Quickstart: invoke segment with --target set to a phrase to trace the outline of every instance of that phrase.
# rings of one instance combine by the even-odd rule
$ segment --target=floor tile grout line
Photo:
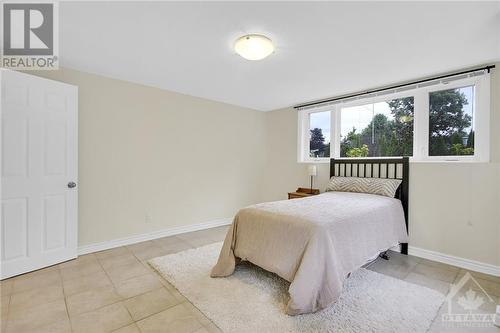
[[[172,237],[177,241],[181,243],[183,243],[189,245],[185,240],[181,238],[176,235],[172,236],[170,236],[164,237],[163,238],[168,238]],[[158,239],[154,239],[153,242],[161,240],[162,238],[156,238]],[[161,246],[162,246],[162,244],[158,245]]]
[[[71,321],[71,316],[69,315],[69,311],[66,299],[66,297],[64,297],[64,300],[66,309],[66,313],[68,317],[69,325],[70,323],[70,328],[71,332],[74,332],[73,328],[72,319]]]
[[[108,267],[106,268],[103,266],[101,261],[99,259],[99,263],[100,263],[103,270],[105,270],[113,268],[120,267],[128,265],[130,265],[130,263],[124,263],[113,266]],[[134,253],[130,252],[130,256],[131,254],[136,260],[140,261],[135,255]],[[127,254],[123,255],[116,256],[112,257],[115,258],[122,256],[129,255]]]
[[[136,297],[144,295],[148,293],[162,289],[165,289],[170,295],[170,292],[163,286],[161,286],[161,287],[153,289],[137,295],[128,298],[122,301],[124,302]],[[130,311],[129,310],[129,314],[130,314],[133,321],[136,322],[146,318],[146,317],[142,318],[139,320],[135,320]],[[173,305],[168,307],[158,312],[154,313],[155,314],[161,312],[170,308],[171,307],[177,305],[175,304]],[[127,310],[128,312],[128,309],[125,305],[125,307]],[[148,317],[152,315],[148,315],[147,318]]]
[[[189,303],[201,313],[208,321],[214,325],[222,332],[222,330],[215,324],[211,318],[210,318],[194,304],[186,297],[183,295]],[[206,327],[207,326],[202,324],[202,326],[206,328]]]
[[[430,324],[427,330],[425,331],[428,332],[429,332],[433,325],[433,323],[434,325],[437,319],[438,321],[438,317],[440,313],[442,308],[446,303],[446,299],[445,299],[439,308],[436,314],[430,323]]]
[[[9,324],[10,305],[11,301],[11,295],[8,295],[9,299],[8,300],[7,312],[6,317],[5,321],[6,320],[5,328],[7,329],[7,325]],[[0,332],[1,330],[1,325],[0,327]]]
[[[118,300],[111,303],[101,306],[98,307],[91,310],[89,310],[73,315],[74,316],[69,315],[70,319],[72,317],[77,317],[84,314],[87,314],[94,311],[102,309],[108,306],[123,302],[125,300]]]
[[[124,303],[123,305],[130,317],[133,323],[136,324],[137,328],[142,332],[141,328],[136,323],[141,320],[145,319],[160,312],[165,311],[176,305],[180,304],[181,303],[177,303],[164,309],[163,310],[156,313],[152,314],[137,321],[136,321],[126,305]],[[125,298],[117,302],[111,303],[113,304],[107,304],[110,305],[115,304],[121,302],[125,302],[125,301],[152,291],[150,290],[140,294],[132,296],[132,297]],[[113,289],[115,289],[115,285],[113,281],[104,268],[100,262],[99,263],[110,280],[113,286]],[[170,294],[170,293],[162,284],[162,287],[152,290],[164,289]],[[128,324],[123,326],[116,329],[115,330],[128,326],[130,323]],[[131,277],[130,279],[135,278],[136,277]],[[122,296],[117,293],[121,298]],[[142,275],[138,275],[141,276],[146,275],[144,274]],[[130,280],[126,279],[125,281]]]
[[[142,295],[151,291],[151,290],[146,291],[133,296],[127,297],[120,295],[117,289],[115,284],[109,275],[103,267],[103,271],[111,283],[111,286],[113,290],[117,295],[121,297],[121,299],[103,306],[77,314],[75,316],[95,310],[97,310],[109,305],[115,304],[119,302],[125,301],[135,297],[138,296]],[[65,299],[73,296],[87,292],[93,289],[93,290],[98,289],[106,289],[110,287],[106,286],[103,286],[105,287],[94,288],[84,291],[76,293],[66,296],[64,296]],[[147,274],[143,274],[136,276],[131,277],[127,279],[119,281],[119,282],[123,282],[140,277],[147,275],[152,275],[148,272]],[[161,289],[162,287],[158,288],[155,289]]]
[[[450,272],[452,271],[448,268],[444,267],[439,267],[441,266],[439,262],[435,262],[440,265],[435,266],[427,264],[421,260],[420,261],[417,265],[413,266],[411,270],[409,271],[408,275],[411,273],[418,274],[434,280],[443,282],[448,284],[452,284],[456,279],[461,269],[458,267],[449,265],[456,271],[452,281],[451,282],[447,280],[443,280],[439,278],[435,278],[415,271],[415,270],[419,264],[429,267],[433,269],[437,269],[439,270],[441,269]],[[423,258],[418,258],[421,259]],[[447,264],[442,264],[445,265]]]
[[[11,307],[12,295],[9,295],[9,302],[7,312],[8,315],[7,320],[6,329],[7,329],[9,322],[9,316],[12,312],[10,308]],[[64,289],[63,292],[63,300],[65,305],[66,315],[68,319],[70,321],[68,309],[67,307],[66,300],[64,293]],[[57,270],[61,285],[62,290],[63,289],[62,282],[62,278],[61,273],[58,266]],[[45,327],[58,322],[57,320],[56,322],[42,325],[35,327],[36,328],[40,328]],[[55,299],[47,303],[50,303],[58,301],[58,299]],[[28,290],[20,292],[19,293],[25,292],[37,288],[33,288]],[[35,305],[35,306],[39,306],[43,304],[38,304],[40,305]],[[50,267],[55,266],[54,264]],[[34,306],[30,306],[33,307],[35,307]],[[71,326],[71,321],[70,324]]]
[[[185,298],[187,302],[188,302],[195,308],[209,321],[214,325],[222,332],[222,330],[213,322],[211,318],[210,318],[197,307],[183,294],[176,288],[176,286],[171,283],[167,280],[162,277],[164,276],[161,276],[160,272],[155,269],[155,268],[151,266],[151,267],[156,274],[160,276],[160,278],[161,278],[171,285],[175,290]],[[201,322],[202,327],[207,328],[205,324],[204,326]],[[171,292],[164,286],[165,290],[166,288],[169,293]],[[178,303],[181,304],[185,302],[183,302]]]
[[[138,324],[137,323],[151,317],[160,313],[168,310],[174,307],[182,304],[186,302],[184,301],[178,301],[177,303],[170,305],[167,307],[158,312],[153,313],[146,316],[138,320],[137,321],[132,318],[134,322],[134,323]],[[167,288],[163,286],[162,288],[166,290],[168,292],[170,292],[166,289]],[[140,329],[139,325],[137,325],[139,328]],[[157,288],[160,289],[162,289],[161,288]]]
[[[137,256],[135,252],[130,249],[128,249],[137,260],[141,263],[142,263],[142,260]],[[146,242],[142,242],[133,244],[131,245],[139,244],[147,242],[150,242],[148,241],[144,241]],[[161,248],[160,246],[156,245],[157,246]],[[151,242],[153,241],[152,239]]]
[[[75,277],[70,278],[66,278],[66,279],[62,277],[62,271],[61,274],[61,280],[64,284],[64,281],[70,281],[78,279],[82,279],[80,278],[85,277],[99,272],[97,271],[90,271],[92,272],[83,273],[85,274],[80,273],[80,275]],[[97,262],[101,267],[102,269],[102,265],[97,261]],[[75,268],[76,266],[74,267],[67,267],[70,268]],[[65,269],[67,268],[62,268]]]
[[[134,325],[139,331],[140,332],[142,333],[142,331],[139,326],[138,326],[136,321],[133,320],[133,322],[117,328],[112,330],[112,331],[109,332],[112,333],[113,333],[123,328],[127,327],[131,325]]]
[[[121,246],[118,246],[110,249],[94,252],[88,254],[94,254],[98,262],[101,263],[101,260],[112,258],[114,258],[128,254],[132,254],[133,255],[132,251],[125,245]],[[97,254],[114,250],[119,249],[119,248],[123,248],[127,250],[128,253],[124,254],[112,255],[102,258],[99,258],[99,256],[97,256]]]
[[[97,260],[94,253],[87,253],[87,254],[79,256],[77,254],[77,257],[73,259],[72,259],[56,264],[58,267],[60,271],[67,268],[77,267],[80,264],[87,263],[84,261],[80,262],[76,262],[81,258],[86,256],[90,256],[96,258],[93,260]],[[64,265],[69,265],[67,264],[72,264],[67,267],[61,267]]]
[[[67,309],[68,315],[70,321],[72,332],[74,331],[73,326],[73,321],[70,319],[73,317],[77,317],[84,314],[89,313],[93,311],[99,310],[105,307],[119,303],[124,301],[126,299],[123,299],[121,295],[118,294],[113,283],[113,282],[107,273],[102,266],[103,265],[99,262],[98,262],[104,272],[110,281],[111,282],[113,291],[120,297],[120,299],[116,301],[96,308],[91,310],[86,311],[76,314],[72,317],[69,313],[69,309]],[[126,307],[126,306],[123,307],[126,309],[129,314],[132,321],[134,321],[130,313]],[[66,302],[66,297],[65,300]]]

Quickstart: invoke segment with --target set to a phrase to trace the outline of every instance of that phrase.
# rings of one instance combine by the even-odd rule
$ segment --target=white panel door
[[[77,87],[59,82],[13,71],[0,70],[1,82],[1,217],[0,242],[1,279],[38,269],[77,257],[77,153],[77,124],[78,116]]]

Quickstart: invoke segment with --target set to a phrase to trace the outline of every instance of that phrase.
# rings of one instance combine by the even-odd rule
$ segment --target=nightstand
[[[288,195],[288,199],[302,198],[306,197],[320,194],[320,193],[319,189],[312,189],[312,192],[310,188],[299,188],[294,192],[289,192]]]

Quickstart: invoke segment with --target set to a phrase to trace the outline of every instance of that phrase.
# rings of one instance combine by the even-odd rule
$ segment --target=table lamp
[[[317,174],[317,169],[316,165],[309,165],[308,168],[308,175],[309,175],[311,179],[310,194],[314,193],[313,192],[313,176],[314,178]]]

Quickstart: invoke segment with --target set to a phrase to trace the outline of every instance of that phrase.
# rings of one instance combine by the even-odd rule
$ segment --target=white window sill
[[[409,162],[413,164],[413,163],[418,164],[476,164],[480,163],[485,164],[491,163],[491,161],[487,160],[470,159],[444,160],[437,159],[427,160],[420,160],[414,159],[410,157]],[[298,161],[299,164],[330,164],[330,158],[326,159],[316,160],[310,160]],[[382,159],[385,157],[374,157],[372,158],[366,158],[367,163],[372,159]],[[386,157],[389,158],[400,158],[398,157]],[[358,158],[352,158],[355,159],[360,159]],[[345,157],[341,159],[346,159]]]
[[[410,159],[410,163],[421,164],[471,164],[486,163],[490,163],[490,161],[474,160],[414,160]]]
[[[303,164],[325,164],[330,163],[330,158],[326,159],[316,160],[310,160],[298,161],[298,163]]]

